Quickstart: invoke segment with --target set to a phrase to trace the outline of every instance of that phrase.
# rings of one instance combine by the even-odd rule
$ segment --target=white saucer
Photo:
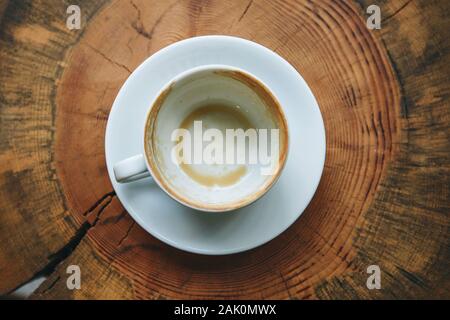
[[[136,222],[151,234],[162,241],[177,248],[194,253],[215,255],[236,253],[254,248],[271,240],[288,228],[301,214],[312,198],[320,181],[325,159],[325,132],[322,118],[317,102],[305,81],[291,65],[278,55],[263,46],[247,40],[225,36],[203,36],[180,41],[161,50],[143,62],[131,75],[124,84],[114,102],[108,120],[105,145],[107,167],[112,184],[120,201]],[[279,99],[288,120],[290,139],[290,147],[287,162],[281,177],[275,185],[266,195],[250,206],[232,212],[222,213],[204,213],[187,208],[172,199],[148,178],[128,184],[120,184],[115,181],[112,168],[115,163],[128,157],[141,153],[145,116],[149,107],[159,90],[174,77],[187,69],[205,64],[221,64],[239,67],[253,74],[267,84]]]

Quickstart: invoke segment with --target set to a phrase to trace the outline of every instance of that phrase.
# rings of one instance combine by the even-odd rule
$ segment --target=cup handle
[[[113,166],[113,170],[115,177],[116,181],[120,183],[126,183],[138,180],[150,176],[150,172],[148,171],[146,163],[143,155],[141,154],[136,155],[121,161],[117,163]]]

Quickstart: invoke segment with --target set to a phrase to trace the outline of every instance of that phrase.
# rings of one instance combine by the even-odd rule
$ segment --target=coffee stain
[[[180,125],[180,128],[188,129],[196,120],[200,120],[206,116],[213,113],[234,118],[238,125],[231,129],[235,129],[239,128],[246,129],[253,127],[249,121],[245,116],[242,111],[239,110],[240,106],[230,106],[222,104],[210,104],[205,106],[200,107],[191,113],[184,119]]]
[[[229,77],[242,83],[253,90],[265,104],[268,108],[267,111],[275,122],[280,130],[280,153],[279,162],[284,164],[287,156],[289,142],[287,122],[286,117],[278,100],[268,88],[259,80],[250,75],[238,70],[232,71],[226,70],[218,70],[213,73],[227,77]]]
[[[238,105],[229,105],[214,103],[197,108],[184,119],[179,127],[188,130],[192,127],[195,121],[200,121],[213,114],[218,118],[225,119],[222,121],[231,120],[234,124],[227,129],[235,129],[240,128],[245,130],[249,128],[253,127]],[[247,172],[247,168],[244,164],[226,173],[214,175],[201,172],[195,169],[193,165],[184,163],[179,161],[180,168],[192,179],[202,185],[209,187],[216,186],[223,187],[230,186],[238,182]],[[210,122],[204,121],[206,126],[210,126]]]
[[[197,182],[205,186],[210,187],[216,186],[223,187],[230,186],[238,182],[247,172],[247,168],[243,165],[225,174],[219,175],[210,175],[202,173],[194,169],[192,165],[187,164],[183,163],[178,164],[182,170],[190,177]]]

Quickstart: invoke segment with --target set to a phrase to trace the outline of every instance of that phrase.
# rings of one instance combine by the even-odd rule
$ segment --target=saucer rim
[[[319,105],[315,96],[311,89],[301,75],[291,64],[278,54],[260,44],[247,39],[233,36],[217,35],[204,35],[206,36],[191,37],[171,44],[161,49],[144,60],[130,75],[122,85],[115,98],[110,111],[105,131],[105,157],[109,178],[118,198],[123,206],[134,220],[147,232],[159,240],[177,249],[188,252],[205,255],[226,255],[238,253],[250,250],[261,246],[271,241],[287,230],[290,226],[294,224],[311,202],[322,178],[326,155],[326,134],[322,114]],[[322,141],[321,150],[316,162],[320,164],[320,173],[317,179],[309,189],[311,194],[309,198],[291,221],[289,221],[277,232],[262,241],[228,249],[216,250],[198,248],[172,240],[152,229],[142,220],[141,215],[133,211],[128,203],[122,200],[121,192],[116,189],[116,183],[112,170],[112,164],[108,166],[108,145],[111,144],[108,132],[111,132],[111,117],[119,108],[117,101],[137,75],[143,69],[154,60],[168,51],[191,42],[203,41],[206,40],[219,40],[240,42],[243,45],[248,45],[253,46],[258,50],[263,50],[275,59],[284,64],[291,72],[295,74],[301,85],[306,87],[314,100],[320,119],[318,123]],[[264,195],[247,206],[252,206],[266,195]],[[221,214],[217,213],[199,212],[199,214]],[[233,65],[228,65],[232,67],[240,68],[248,72],[243,68]],[[285,168],[279,177],[287,173]],[[289,129],[289,117],[286,117]]]

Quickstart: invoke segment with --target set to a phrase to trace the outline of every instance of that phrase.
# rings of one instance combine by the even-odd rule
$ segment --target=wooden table
[[[0,49],[0,293],[6,294],[38,275],[48,275],[47,279],[31,297],[40,299],[59,298],[275,298],[279,299],[382,298],[450,298],[449,267],[450,132],[449,125],[450,5],[446,0],[381,1],[382,29],[368,30],[366,8],[377,1],[294,0],[206,1],[81,1],[82,30],[66,29],[67,6],[56,1],[9,1],[1,19]],[[326,164],[321,182],[313,200],[297,222],[275,240],[252,251],[230,256],[209,257],[181,252],[153,238],[134,222],[118,201],[107,175],[104,152],[104,135],[108,114],[117,92],[130,73],[149,55],[178,40],[205,34],[226,34],[250,39],[270,48],[288,60],[305,78],[318,100],[326,127],[327,141]],[[83,281],[80,290],[68,290],[66,267],[73,264],[80,265]],[[366,286],[368,265],[378,265],[381,270],[381,290],[369,290]]]

